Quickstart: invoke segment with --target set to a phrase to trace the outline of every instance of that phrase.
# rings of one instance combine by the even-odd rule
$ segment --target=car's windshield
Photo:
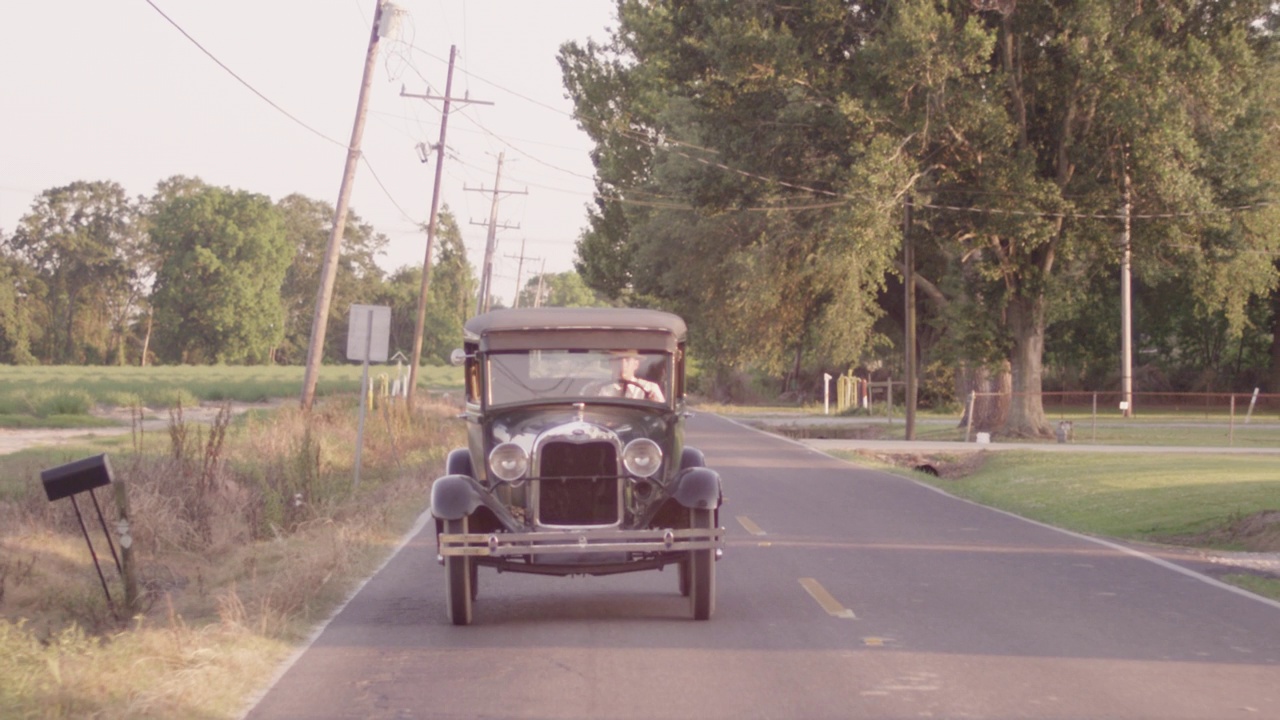
[[[668,353],[637,351],[633,349],[620,348],[612,350],[569,351],[565,350],[540,350],[494,353],[487,356],[488,403],[494,405],[551,399],[620,398],[665,404],[671,395],[671,357]]]

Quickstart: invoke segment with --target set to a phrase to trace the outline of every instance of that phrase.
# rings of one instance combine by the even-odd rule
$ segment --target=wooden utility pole
[[[407,403],[413,405],[424,334],[426,307],[431,275],[431,267],[436,229],[443,162],[445,155],[447,124],[452,102],[492,105],[494,103],[453,97],[451,93],[457,46],[451,46],[445,90],[443,97],[426,94],[418,95],[401,92],[401,97],[414,97],[426,100],[439,100],[443,102],[443,107],[438,142],[435,146],[436,162],[429,218],[427,225],[427,238],[417,310],[407,392]]]
[[[910,200],[906,200],[904,204],[903,225],[905,316],[905,363],[906,367],[905,408],[905,440],[914,440],[917,401],[916,310],[914,262],[914,250],[911,234],[911,215],[912,205]]]
[[[376,0],[371,31],[355,117],[328,246],[321,272],[321,280],[317,296],[301,398],[302,409],[309,410],[312,406],[323,352],[327,323],[348,211],[350,194],[357,164],[361,154],[360,148],[367,112],[368,96],[375,68],[383,13],[382,0]]]
[[[537,289],[534,301],[534,308],[541,307],[543,298],[543,292],[545,276],[545,265],[546,261],[543,257],[539,275]]]
[[[501,193],[514,194],[528,194],[524,191],[500,191],[501,176],[505,153],[500,153],[495,178],[495,188],[491,191],[487,190],[482,187],[478,189],[464,188],[464,190],[491,193],[492,197],[490,217],[488,223],[478,223],[471,221],[475,225],[487,225],[488,228],[485,253],[481,271],[480,288],[477,299],[477,314],[488,311],[490,307],[490,296],[492,292],[491,281],[492,277],[493,255],[496,249],[496,233],[498,229],[518,229],[520,225],[511,226],[498,223],[497,218],[498,205]]]
[[[518,260],[515,288],[515,293],[513,301],[513,308],[518,308],[521,289],[523,262],[527,259],[531,260],[536,258],[528,257],[524,255],[525,247],[527,239],[522,239],[520,254],[516,256],[508,255],[506,257]]]

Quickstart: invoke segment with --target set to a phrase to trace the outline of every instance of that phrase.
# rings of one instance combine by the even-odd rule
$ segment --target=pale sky
[[[2,0],[0,14],[0,229],[11,232],[39,192],[79,180],[119,182],[131,196],[152,195],[157,182],[174,175],[197,176],[209,184],[265,194],[274,201],[295,192],[336,205],[353,125],[375,2],[364,0]],[[472,264],[481,265],[492,194],[464,188],[493,190],[499,152],[505,153],[501,189],[528,193],[502,195],[498,222],[520,228],[500,230],[493,287],[509,303],[518,273],[569,271],[592,191],[591,142],[572,119],[555,56],[563,41],[604,40],[616,22],[612,0],[396,0],[402,11],[398,37],[381,40],[362,145],[367,164],[358,165],[350,208],[391,240],[381,264],[386,270],[423,264],[426,234],[417,228],[429,215],[435,158],[421,163],[416,145],[438,140],[442,104],[401,96],[405,93],[444,95],[450,45],[459,48],[452,93],[495,104],[454,105],[450,114],[441,199],[457,216]],[[315,132],[284,115],[239,82],[166,20],[151,3],[254,89]]]

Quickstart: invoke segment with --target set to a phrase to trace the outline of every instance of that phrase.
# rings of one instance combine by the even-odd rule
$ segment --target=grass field
[[[104,422],[90,415],[95,407],[103,405],[123,407],[138,406],[160,410],[179,404],[189,407],[203,401],[263,402],[270,399],[299,397],[305,372],[302,366],[184,366],[124,367],[46,366],[0,366],[0,427],[84,427]],[[317,396],[359,392],[362,370],[360,365],[324,366],[319,373]],[[439,392],[461,389],[461,368],[425,366],[418,373],[418,386]],[[370,381],[375,392],[384,392],[396,380],[397,368],[389,366],[370,366]]]
[[[935,479],[930,482],[954,494],[1056,526],[1096,535],[1157,542],[1186,540],[1204,535],[1255,513],[1280,508],[1280,475],[1276,456],[1073,453],[1069,455],[1031,451],[1003,451],[984,454],[981,465],[970,475],[954,479]],[[1280,542],[1273,548],[1250,548],[1242,545],[1244,538],[1225,539],[1220,543],[1204,543],[1231,550],[1280,550]]]

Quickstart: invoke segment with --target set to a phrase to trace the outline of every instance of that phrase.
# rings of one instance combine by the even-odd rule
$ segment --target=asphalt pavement
[[[1280,605],[1156,557],[1101,539],[1061,531],[965,501],[908,479],[835,459],[811,447],[701,414],[690,422],[687,437],[724,479],[726,551],[716,570],[717,608],[710,622],[693,621],[673,571],[567,579],[481,570],[474,625],[456,628],[445,618],[445,587],[430,526],[413,535],[294,661],[247,714],[250,720],[338,718],[508,718],[572,720],[910,718],[1216,720],[1226,717],[1280,717]]]

